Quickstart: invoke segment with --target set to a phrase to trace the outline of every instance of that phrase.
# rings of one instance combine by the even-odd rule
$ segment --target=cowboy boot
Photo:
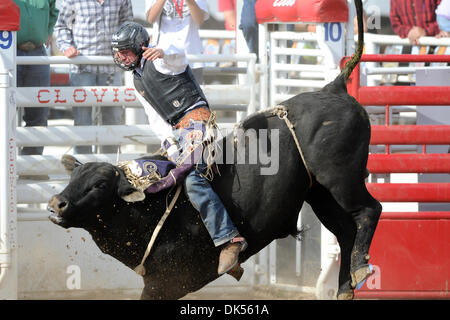
[[[245,239],[241,237],[234,237],[229,243],[225,244],[221,252],[219,257],[218,274],[221,275],[231,270],[238,262],[239,253],[244,250],[247,246]]]

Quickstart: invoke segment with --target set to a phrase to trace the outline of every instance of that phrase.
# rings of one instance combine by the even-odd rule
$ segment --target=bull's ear
[[[66,171],[69,175],[72,173],[75,168],[82,165],[82,163],[72,156],[67,154],[64,154],[61,159],[61,162],[64,167]]]
[[[129,202],[135,202],[142,201],[145,199],[145,195],[143,191],[138,190],[128,181],[123,173],[116,169],[116,173],[119,177],[118,186],[118,194],[124,201]]]

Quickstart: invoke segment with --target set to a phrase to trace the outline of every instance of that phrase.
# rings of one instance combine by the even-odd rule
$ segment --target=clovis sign
[[[18,100],[20,105],[25,107],[30,106],[116,106],[124,105],[131,106],[141,106],[135,95],[135,88],[119,87],[50,87],[46,88],[40,87],[33,87],[31,88],[17,88],[18,92]]]

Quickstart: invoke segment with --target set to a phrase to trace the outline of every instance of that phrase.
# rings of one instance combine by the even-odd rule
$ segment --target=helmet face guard
[[[124,70],[128,71],[133,70],[138,66],[143,53],[143,46],[147,47],[149,44],[149,35],[143,26],[137,23],[131,22],[124,22],[112,36],[111,47],[112,45],[112,53],[115,64]]]
[[[134,69],[138,66],[139,62],[139,56],[136,55],[132,50],[128,49],[123,49],[121,50],[117,48],[113,48],[113,58],[116,65],[123,69],[127,71],[130,71]]]

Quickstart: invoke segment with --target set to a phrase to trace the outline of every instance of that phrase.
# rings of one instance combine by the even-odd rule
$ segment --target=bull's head
[[[62,162],[66,170],[71,176],[69,184],[61,193],[53,196],[50,200],[48,205],[48,209],[51,213],[49,219],[53,222],[65,228],[74,227],[85,227],[91,225],[98,217],[101,209],[102,214],[107,214],[117,202],[123,200],[128,202],[141,201],[145,198],[144,194],[136,189],[129,183],[121,169],[108,163],[100,162],[93,162],[82,164],[72,156],[68,155],[63,155]]]

